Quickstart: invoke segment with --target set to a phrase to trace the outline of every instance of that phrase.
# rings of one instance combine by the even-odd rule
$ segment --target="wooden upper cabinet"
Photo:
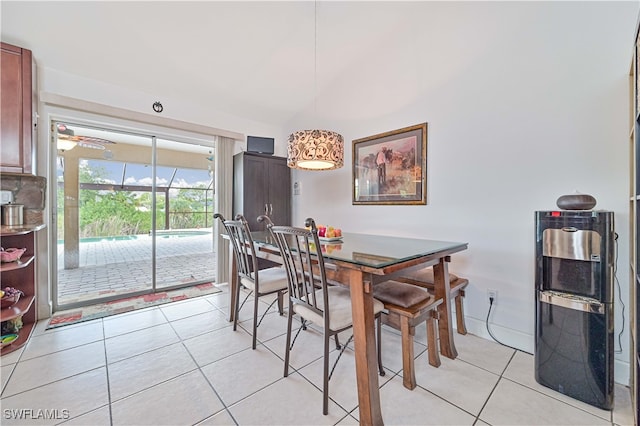
[[[10,172],[30,174],[34,174],[33,145],[35,126],[35,121],[33,112],[33,81],[34,77],[32,51],[4,43],[1,43],[0,74],[1,83],[0,88],[1,117],[0,130],[0,172]]]

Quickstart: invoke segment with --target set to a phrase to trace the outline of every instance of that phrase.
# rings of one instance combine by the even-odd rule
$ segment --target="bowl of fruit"
[[[4,309],[12,306],[17,303],[20,298],[24,293],[20,290],[16,289],[12,287],[6,287],[2,290],[0,290],[0,308]]]
[[[342,239],[342,231],[340,228],[336,228],[332,226],[319,225],[317,226],[318,232],[318,236],[321,241],[338,241]]]

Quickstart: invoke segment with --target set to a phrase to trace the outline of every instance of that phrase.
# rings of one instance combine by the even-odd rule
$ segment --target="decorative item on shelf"
[[[26,250],[26,248],[7,248],[6,250],[0,246],[0,262],[5,263],[14,262],[20,259]]]
[[[0,308],[4,309],[12,306],[17,303],[20,298],[24,293],[20,290],[16,289],[12,287],[5,287],[4,290],[1,290],[0,293],[2,295],[0,299]]]
[[[586,194],[582,194],[576,191],[576,194],[570,194],[561,196],[557,199],[556,203],[559,208],[565,210],[589,210],[596,206],[596,200],[593,196]]]
[[[23,324],[22,316],[17,317],[10,320],[6,321],[6,331],[9,333],[17,333],[23,328]]]
[[[3,347],[12,343],[18,338],[18,334],[12,333],[14,334],[10,334],[2,335],[0,338],[0,347]]]
[[[344,163],[344,138],[338,133],[333,131],[313,129],[314,130],[303,130],[294,132],[289,136],[287,150],[287,165],[291,168],[305,170],[330,170],[341,168]],[[315,114],[317,117],[317,2],[314,2],[314,106]]]
[[[14,305],[19,301],[20,296],[21,295],[18,294],[11,296],[6,296],[0,299],[0,308],[3,309],[8,308]]]

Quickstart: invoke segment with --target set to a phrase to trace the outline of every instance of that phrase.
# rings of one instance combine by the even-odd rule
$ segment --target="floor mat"
[[[185,288],[132,297],[74,309],[55,313],[48,322],[47,329],[51,329],[67,325],[88,321],[113,315],[132,311],[149,307],[191,298],[216,293],[221,291],[212,283],[206,283]]]

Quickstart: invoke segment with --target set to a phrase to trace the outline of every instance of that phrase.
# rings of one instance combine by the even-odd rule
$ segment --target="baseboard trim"
[[[534,341],[533,336],[519,331],[493,324],[490,323],[491,331],[496,338],[502,343],[515,348],[516,349],[533,354],[534,352]],[[468,332],[491,341],[495,341],[488,332],[486,326],[485,321],[469,317],[465,317],[465,321]]]

